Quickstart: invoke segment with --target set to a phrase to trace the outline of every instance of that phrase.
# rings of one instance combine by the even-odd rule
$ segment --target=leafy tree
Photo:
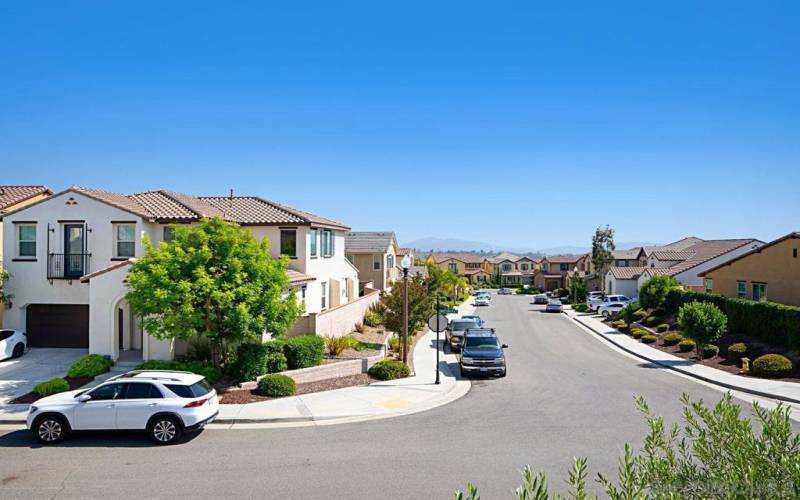
[[[171,241],[155,247],[146,239],[144,256],[132,264],[128,276],[129,291],[127,298],[133,309],[142,315],[144,329],[158,339],[206,337],[211,342],[213,363],[218,366],[225,346],[260,338],[264,331],[277,336],[283,335],[300,316],[302,307],[289,287],[286,257],[278,260],[269,257],[269,241],[258,242],[248,230],[216,218],[203,220],[198,226],[176,226]]]
[[[5,286],[9,278],[10,278],[10,274],[4,269],[0,266],[0,306],[9,306],[9,305],[14,295],[6,293]]]
[[[601,283],[605,281],[605,276],[613,262],[613,257],[612,253],[615,249],[614,236],[614,230],[608,224],[604,227],[598,227],[592,239],[592,262],[595,267],[597,275]]]
[[[408,306],[409,334],[412,335],[424,326],[432,312],[434,296],[429,293],[429,285],[422,276],[417,275],[408,280]],[[404,323],[404,281],[399,281],[392,288],[390,292],[385,294],[381,299],[385,326],[389,330],[402,335]]]
[[[696,301],[682,305],[678,314],[678,321],[684,336],[695,341],[697,354],[698,359],[702,359],[704,347],[720,338],[725,331],[727,324],[727,318],[717,306],[711,303],[701,302]]]
[[[711,409],[700,400],[692,401],[686,394],[682,395],[684,426],[667,426],[662,416],[654,416],[641,396],[635,399],[649,429],[638,454],[627,443],[619,460],[618,475],[616,482],[599,473],[595,480],[611,500],[652,499],[656,500],[701,499],[800,498],[800,435],[794,433],[789,407],[781,403],[769,411],[755,402],[751,406],[758,433],[747,416],[742,419],[741,410],[729,392]],[[566,480],[569,490],[566,496],[550,493],[544,472],[534,473],[528,465],[522,472],[523,480],[513,497],[519,500],[540,500],[566,498],[585,500],[598,498],[587,492],[588,465],[585,458],[576,458]],[[456,492],[453,498],[457,500],[476,500],[480,498],[476,486],[468,484],[467,493]]]
[[[639,290],[639,302],[642,307],[651,309],[664,307],[667,296],[670,290],[681,287],[680,283],[672,276],[661,275],[657,275],[645,282]]]
[[[568,286],[569,286],[569,292],[573,305],[586,300],[586,288],[584,278],[576,273],[572,273],[574,274],[570,275]]]

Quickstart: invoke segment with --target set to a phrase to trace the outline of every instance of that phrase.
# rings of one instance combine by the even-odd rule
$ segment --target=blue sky
[[[795,2],[374,2],[97,2],[2,2],[0,14],[0,184],[44,183],[58,190],[76,184],[126,192],[165,188],[196,194],[253,193],[345,222],[358,230],[396,230],[402,242],[430,235],[536,248],[588,244],[594,227],[608,223],[617,229],[617,240],[666,242],[690,234],[708,238],[757,237],[768,240],[798,228],[800,200],[800,6]]]

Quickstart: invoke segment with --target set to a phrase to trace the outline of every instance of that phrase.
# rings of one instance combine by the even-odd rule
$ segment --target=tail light
[[[194,408],[203,406],[208,400],[209,399],[202,399],[198,400],[185,404],[184,408]]]

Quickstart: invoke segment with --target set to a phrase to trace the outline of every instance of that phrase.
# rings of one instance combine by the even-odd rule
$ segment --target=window
[[[740,299],[745,299],[746,297],[746,282],[744,281],[737,281],[737,297]]]
[[[387,258],[387,269],[391,269],[394,268],[394,256],[392,255],[388,255]]]
[[[17,224],[18,248],[18,257],[36,257],[36,224]]]
[[[169,226],[165,226],[163,229],[163,241],[166,242],[171,242],[173,238],[173,227]]]
[[[209,393],[213,389],[204,378],[198,382],[191,385],[187,385],[167,384],[165,387],[179,397],[184,398],[194,398],[201,397]]]
[[[327,282],[322,282],[321,285],[321,309],[323,310],[327,309]]]
[[[560,271],[568,271],[569,267],[568,268],[568,264],[564,263],[561,263],[560,266]]]
[[[752,299],[756,301],[767,301],[767,283],[752,283]]]
[[[379,255],[373,255],[373,270],[377,271],[381,269],[381,256]]]
[[[505,272],[510,272],[512,269],[512,265],[507,263],[502,265],[502,271]]]
[[[291,258],[297,258],[297,241],[296,239],[297,233],[296,229],[280,229],[280,251],[281,255],[285,255]]]
[[[704,280],[705,286],[705,291],[709,293],[711,293],[713,290],[713,280],[709,278],[707,278]]]
[[[528,264],[521,264],[520,267],[522,271],[527,271],[528,269]]]
[[[335,245],[332,231],[328,230],[323,230],[321,234],[321,247],[323,257],[330,257],[334,255],[334,245]]]
[[[135,257],[135,224],[116,224],[114,233],[115,237],[115,257]]]
[[[310,229],[309,233],[310,245],[310,256],[313,258],[317,257],[317,249],[318,233],[317,229]]]
[[[4,330],[0,331],[0,341],[6,340],[11,337],[14,333],[14,331],[12,330]]]
[[[448,266],[449,271],[455,273],[457,273],[457,264],[455,263],[449,263]]]
[[[121,383],[114,383],[99,387],[91,392],[89,393],[92,401],[99,401],[119,399],[121,398],[125,384]]]
[[[124,399],[161,399],[163,396],[156,386],[149,383],[137,383],[128,383],[125,393]]]
[[[798,256],[798,250],[799,249],[795,248],[793,250],[793,258],[797,258]]]
[[[306,302],[306,298],[307,288],[306,286],[302,286],[300,290],[300,300],[302,304],[305,304]]]

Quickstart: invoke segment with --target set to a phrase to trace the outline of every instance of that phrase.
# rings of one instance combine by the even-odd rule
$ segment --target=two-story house
[[[540,264],[537,260],[527,256],[519,256],[509,252],[503,252],[490,259],[496,281],[501,285],[509,285],[513,286],[533,284],[535,274],[540,269]]]
[[[561,255],[544,257],[541,262],[541,272],[536,275],[534,279],[534,285],[541,289],[549,291],[559,288],[566,288],[568,284],[568,277],[577,272],[580,276],[585,277],[592,272],[592,266],[591,257],[586,254],[581,255]]]
[[[149,336],[142,329],[140,320],[125,299],[127,266],[144,253],[143,238],[148,237],[155,245],[170,239],[173,225],[198,223],[203,217],[219,217],[249,229],[257,239],[269,238],[271,256],[287,255],[290,260],[289,277],[306,311],[291,333],[339,334],[334,325],[348,328],[361,319],[367,306],[358,296],[358,271],[344,258],[344,234],[349,228],[343,224],[253,196],[199,197],[166,191],[156,191],[127,195],[78,187],[72,188],[3,215],[4,252],[9,258],[9,291],[14,295],[12,307],[5,314],[4,327],[27,331],[30,346],[79,347],[115,358],[170,359],[184,347],[179,342],[159,340]],[[352,311],[344,306],[351,303],[355,306]]]
[[[442,269],[464,276],[472,283],[486,283],[492,276],[489,260],[484,256],[474,253],[438,253],[429,255],[425,262],[430,265],[435,265]]]
[[[396,239],[395,233],[388,231],[383,232],[349,232],[345,234],[345,252],[347,259],[359,270],[359,278],[362,284],[374,283],[374,288],[385,291],[390,291],[393,283],[399,279],[400,273],[398,266],[400,263],[398,258],[399,246]]]

